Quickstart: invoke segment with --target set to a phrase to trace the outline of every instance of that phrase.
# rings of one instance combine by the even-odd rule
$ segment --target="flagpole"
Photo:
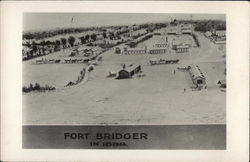
[[[71,31],[73,28],[73,20],[74,20],[72,16],[71,23]]]

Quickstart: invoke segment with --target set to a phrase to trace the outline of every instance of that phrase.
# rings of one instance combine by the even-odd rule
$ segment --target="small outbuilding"
[[[216,30],[215,33],[216,36],[221,37],[226,36],[226,31],[224,30]]]
[[[182,29],[182,34],[191,34],[192,33],[191,29]]]
[[[204,35],[207,37],[211,37],[212,35],[213,34],[209,31],[207,31],[207,33],[206,31]]]
[[[205,77],[201,71],[198,65],[191,65],[187,68],[189,68],[189,73],[193,82],[196,86],[202,86],[206,85],[206,81]]]
[[[121,47],[115,47],[115,53],[117,54],[121,54],[122,50],[121,51]]]
[[[185,45],[177,45],[176,48],[176,52],[178,53],[182,53],[190,51],[189,50],[189,46]]]
[[[141,65],[134,64],[136,65],[128,66],[129,67],[124,66],[124,68],[118,72],[118,76],[117,79],[122,79],[131,78],[137,73],[140,71],[141,71]]]
[[[108,77],[115,77],[117,73],[114,71],[109,71]]]

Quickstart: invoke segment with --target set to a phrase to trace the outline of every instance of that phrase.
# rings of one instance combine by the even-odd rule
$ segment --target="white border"
[[[100,1],[84,2],[76,1],[34,2],[30,1],[24,2],[11,2],[3,1],[1,5],[1,102],[1,151],[2,155],[1,160],[6,161],[22,161],[26,160],[33,161],[49,160],[58,161],[74,161],[78,160],[87,161],[248,161],[248,152],[249,148],[248,133],[249,129],[248,125],[249,109],[249,18],[249,6],[248,2],[184,2],[178,1],[174,2],[152,1]],[[158,151],[154,150],[124,150],[120,151],[100,150],[95,151],[91,150],[68,150],[64,149],[56,150],[26,150],[21,148],[22,137],[21,133],[22,119],[22,97],[21,91],[22,65],[21,58],[22,12],[112,12],[155,13],[201,13],[226,14],[227,22],[227,78],[228,83],[227,100],[227,150],[217,151],[185,150],[186,151],[166,150],[162,150]]]

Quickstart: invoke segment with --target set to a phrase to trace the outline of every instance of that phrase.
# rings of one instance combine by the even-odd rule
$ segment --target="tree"
[[[96,41],[97,35],[93,33],[94,34],[90,34],[92,35],[90,36],[93,41]]]
[[[72,48],[74,46],[75,38],[72,36],[71,35],[68,39],[68,42]]]
[[[32,83],[30,83],[29,88],[31,91],[34,89]]]
[[[37,83],[34,84],[36,85],[32,88],[35,90],[40,90],[41,88],[41,86]]]
[[[104,31],[103,36],[105,38],[107,38],[107,35]]]
[[[65,38],[61,38],[61,41],[64,49],[66,47],[67,41]]]
[[[37,45],[32,45],[32,50],[31,57],[35,56],[34,55],[37,51],[38,50]]]
[[[56,40],[55,44],[55,48],[56,50],[60,50],[60,46],[61,44],[60,40]]]
[[[88,42],[90,37],[88,34],[85,36],[85,41]]]
[[[52,42],[48,40],[44,43],[47,45],[51,45],[52,43]]]
[[[62,45],[60,44],[62,43],[58,40],[56,40],[55,44],[58,46]]]
[[[34,39],[34,35],[30,33],[25,33],[27,34],[23,34],[23,39]]]
[[[79,38],[81,39],[80,40],[82,44],[85,44],[86,42],[85,37],[83,36]]]

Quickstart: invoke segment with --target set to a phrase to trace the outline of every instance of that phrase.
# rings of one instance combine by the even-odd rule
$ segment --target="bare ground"
[[[23,124],[114,124],[159,124],[163,125],[172,124],[226,124],[226,93],[221,91],[216,84],[218,80],[225,79],[223,59],[221,54],[217,47],[204,37],[200,36],[201,48],[193,48],[189,53],[183,54],[143,55],[131,55],[127,56],[114,54],[113,50],[103,54],[104,59],[101,64],[95,67],[94,71],[89,74],[89,78],[86,84],[60,91],[43,93],[32,93],[23,95]],[[177,71],[176,68],[189,65],[191,63],[195,63],[199,65],[207,79],[208,89],[200,91],[193,91],[189,88],[192,84],[189,75],[184,72]],[[121,63],[137,63],[141,64],[143,73],[147,76],[140,78],[117,80],[113,78],[105,78],[109,71],[117,71],[121,69]],[[150,66],[148,60],[152,57],[174,59],[181,59],[180,64]],[[38,68],[37,73],[46,78],[47,72],[42,72]],[[73,71],[69,74],[72,69],[67,71],[67,75],[75,75]],[[53,70],[47,74],[53,75]],[[182,90],[186,88],[186,93]],[[64,71],[62,66],[61,70]]]

